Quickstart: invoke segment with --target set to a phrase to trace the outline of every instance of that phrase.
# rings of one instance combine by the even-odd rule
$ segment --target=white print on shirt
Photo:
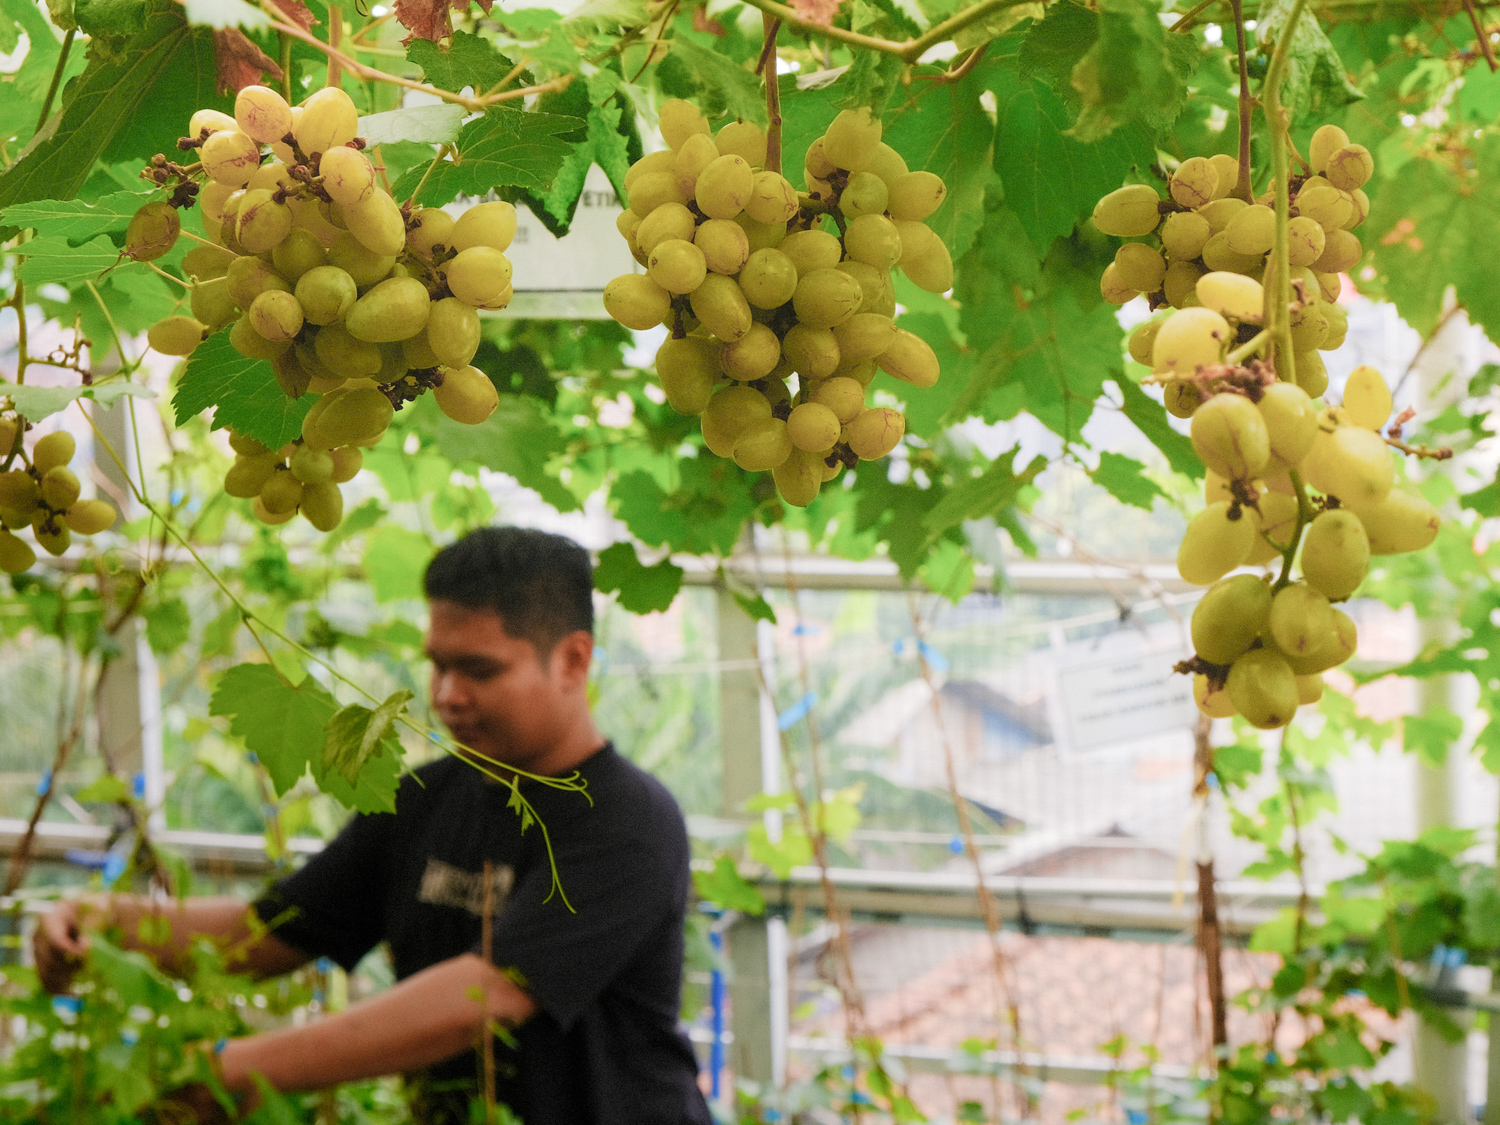
[[[476,916],[483,915],[485,894],[482,873],[467,871],[429,856],[421,881],[418,896],[419,902],[460,908]],[[492,870],[491,885],[491,910],[497,913],[506,902],[514,881],[514,869],[509,865],[498,865]]]

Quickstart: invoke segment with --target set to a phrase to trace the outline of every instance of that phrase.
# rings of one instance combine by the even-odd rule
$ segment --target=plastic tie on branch
[[[925,640],[917,640],[918,651],[932,669],[940,673],[946,673],[950,667],[948,660]]]
[[[805,719],[817,702],[817,696],[815,692],[810,691],[805,694],[795,703],[778,715],[777,720],[778,729],[784,732]]]
[[[137,771],[132,778],[132,786],[131,791],[134,798],[138,800],[144,800],[146,792],[146,779],[144,771]]]
[[[47,795],[50,790],[53,779],[53,771],[50,767],[44,770],[36,786],[36,792],[39,797]]]
[[[66,1022],[70,1022],[72,1018],[76,1018],[81,1013],[83,1006],[83,1001],[80,997],[68,995],[54,995],[51,1000],[51,1006],[54,1013]]]

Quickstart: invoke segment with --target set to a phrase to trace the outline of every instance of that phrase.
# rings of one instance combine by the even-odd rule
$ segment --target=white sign
[[[1190,729],[1197,718],[1190,676],[1173,673],[1172,666],[1186,656],[1179,647],[1142,649],[1061,666],[1058,671],[1057,694],[1067,732],[1066,745],[1075,752],[1126,743],[1163,732]]]

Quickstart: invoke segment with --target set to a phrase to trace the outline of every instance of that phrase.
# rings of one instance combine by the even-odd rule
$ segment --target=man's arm
[[[93,895],[61,902],[41,918],[33,937],[34,958],[44,986],[53,992],[64,992],[87,951],[87,930],[117,925],[122,929],[124,946],[144,952],[167,972],[179,971],[195,937],[210,936],[225,950],[227,968],[260,978],[278,975],[293,970],[308,960],[308,956],[252,923],[250,908],[241,900],[227,897],[156,900],[134,895]],[[148,922],[143,937],[141,922]]]
[[[474,954],[465,954],[437,964],[350,1008],[302,1027],[286,1028],[229,1042],[220,1056],[223,1079],[231,1094],[242,1095],[254,1092],[252,1073],[258,1073],[278,1091],[293,1092],[320,1089],[344,1082],[422,1069],[474,1047],[483,1029],[493,1021],[512,1028],[524,1022],[537,1010],[532,998],[499,970]]]

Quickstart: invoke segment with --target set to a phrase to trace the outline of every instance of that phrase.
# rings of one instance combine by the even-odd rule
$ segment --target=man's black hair
[[[506,526],[480,528],[439,551],[425,571],[424,590],[427,598],[494,612],[501,618],[507,635],[532,642],[541,656],[549,653],[558,641],[575,630],[593,632],[593,577],[590,556],[582,546],[563,536],[526,528]]]

